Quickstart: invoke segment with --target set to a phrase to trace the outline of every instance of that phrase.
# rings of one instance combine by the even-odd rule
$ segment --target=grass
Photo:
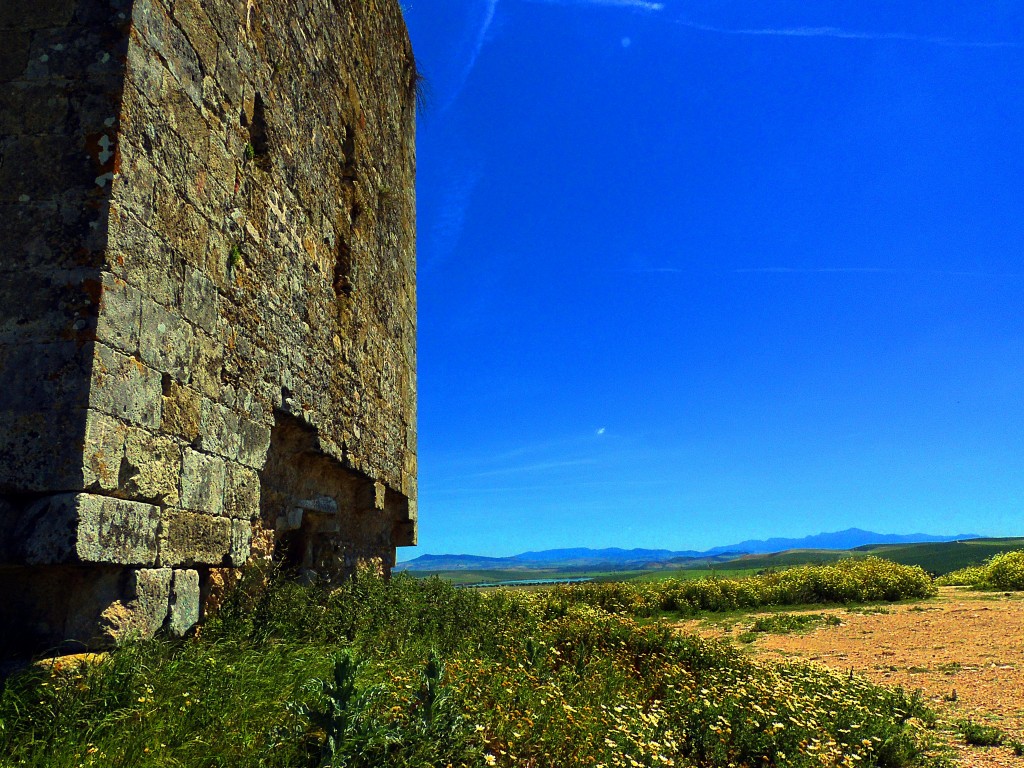
[[[930,765],[923,725],[935,719],[919,695],[877,687],[862,679],[802,664],[755,664],[730,645],[679,634],[665,621],[643,621],[618,609],[611,612],[565,591],[460,590],[441,580],[397,576],[388,583],[364,577],[332,591],[250,572],[219,614],[191,640],[129,643],[95,664],[58,670],[36,665],[4,681],[0,693],[0,766],[295,766],[396,767],[499,765],[574,768],[625,766],[901,766]],[[854,569],[860,592],[871,593],[878,575]]]
[[[851,606],[846,609],[847,613],[865,615],[886,615],[893,612],[888,607],[877,605],[860,605],[858,606]]]
[[[972,565],[977,565],[998,554],[1024,548],[1024,538],[1006,538],[1004,539],[975,539],[953,542],[911,544],[913,545],[885,545],[869,548],[870,553],[901,564],[920,566],[932,574],[944,575]]]
[[[472,586],[502,582],[523,580],[585,578],[600,582],[661,581],[668,579],[684,579],[689,580],[705,578],[712,576],[722,578],[737,578],[756,574],[758,569],[748,568],[739,568],[639,570],[618,571],[612,570],[589,570],[523,568],[519,569],[477,570],[449,570],[409,572],[412,577],[423,578],[436,577],[447,580],[458,586]]]
[[[685,569],[678,569],[648,572],[643,572],[632,580],[642,582],[657,582],[671,579],[680,580],[695,580],[711,578],[726,579],[744,578],[757,575],[760,569],[754,568],[733,568],[717,566],[713,568]]]
[[[237,244],[233,244],[228,255],[228,265],[230,269],[235,269],[241,266],[243,260],[240,246]]]
[[[842,622],[837,616],[826,614],[795,614],[781,613],[769,616],[759,617],[751,624],[750,631],[756,633],[785,634],[807,631],[822,626],[839,626]]]
[[[837,550],[822,550],[805,549],[801,550],[792,550],[776,553],[745,555],[730,563],[735,565],[756,570],[775,569],[806,565],[822,565],[859,555],[855,555],[849,551]]]
[[[783,568],[811,564],[826,564],[852,557],[878,557],[903,565],[918,566],[933,574],[943,575],[968,566],[981,564],[995,555],[1024,548],[1024,538],[1005,538],[1001,539],[972,539],[963,541],[905,544],[869,545],[849,550],[795,550],[763,555],[748,555],[729,562],[727,567],[761,570],[773,568]]]
[[[1006,735],[999,728],[978,723],[970,719],[957,722],[957,728],[968,745],[988,747],[1003,745]]]

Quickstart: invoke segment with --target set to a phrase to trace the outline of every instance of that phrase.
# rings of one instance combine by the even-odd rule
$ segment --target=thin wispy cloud
[[[683,20],[677,20],[678,24],[697,31],[725,35],[772,37],[807,38],[831,38],[836,39],[887,42],[907,42],[957,48],[1019,48],[1022,44],[1012,41],[973,41],[947,37],[898,32],[879,32],[850,30],[832,26],[816,27],[729,28]]]
[[[671,267],[638,267],[620,271],[636,274],[681,274],[694,272],[696,270]]]
[[[457,99],[474,68],[485,44],[497,10],[498,0],[486,0],[486,5],[481,23],[471,41],[469,56],[461,71],[449,98],[444,105],[444,110]]]
[[[838,267],[804,268],[774,266],[772,267],[742,268],[731,270],[736,274],[897,274],[909,272],[908,270],[876,267]]]
[[[775,267],[742,268],[731,270],[735,274],[871,274],[896,275],[918,275],[952,277],[1011,278],[1019,278],[1024,277],[1024,273],[1004,273],[963,270],[933,270],[872,267],[834,267],[806,268],[774,266]]]
[[[434,223],[431,229],[431,256],[422,266],[425,272],[431,270],[443,263],[454,253],[465,226],[467,211],[475,191],[482,177],[482,171],[477,163],[470,160],[464,160],[460,163],[452,163],[447,172],[448,183],[441,192],[439,206],[434,215]]]
[[[596,464],[594,459],[576,459],[574,460],[552,461],[524,464],[479,472],[467,475],[468,478],[478,478],[539,473],[568,468]]]
[[[1006,272],[992,272],[965,270],[936,270],[901,268],[844,266],[846,267],[804,267],[769,266],[763,267],[735,268],[727,272],[731,274],[772,275],[840,275],[844,274],[930,276],[993,278],[1017,279],[1024,278],[1024,273]],[[672,275],[707,273],[705,269],[672,267],[645,267],[622,270],[631,274]]]
[[[572,5],[585,6],[630,8],[645,11],[660,11],[664,9],[664,4],[659,2],[650,2],[646,0],[524,0],[528,2],[561,5]]]
[[[550,493],[553,486],[549,483],[520,483],[490,486],[486,485],[462,485],[452,482],[447,482],[430,490],[431,495],[438,497],[490,496],[494,494],[509,494]],[[674,485],[678,483],[674,478],[630,480],[622,478],[607,480],[591,480],[559,479],[558,488],[562,490],[569,489],[579,490],[590,489],[613,489],[619,491],[633,489],[649,489],[653,487]]]

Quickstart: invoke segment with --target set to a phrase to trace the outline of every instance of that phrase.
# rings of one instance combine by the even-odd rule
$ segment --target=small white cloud
[[[621,39],[621,45],[624,49],[630,47],[632,43],[631,38],[627,36]]]
[[[596,434],[599,436],[603,435],[607,432],[605,427],[601,427],[596,430]]]

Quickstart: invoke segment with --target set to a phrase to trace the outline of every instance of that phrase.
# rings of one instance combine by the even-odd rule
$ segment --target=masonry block
[[[230,519],[183,511],[177,510],[164,512],[160,538],[160,565],[167,566],[216,565],[224,565],[232,550],[232,524]]]
[[[223,509],[226,474],[225,459],[186,448],[184,452],[181,486],[181,506],[188,510],[203,511],[213,515],[221,514]]]
[[[205,398],[202,402],[201,410],[198,447],[203,451],[230,459],[237,459],[241,441],[238,414],[226,407]]]
[[[200,615],[200,583],[198,571],[192,570],[174,570],[171,588],[170,613],[168,627],[170,634],[175,637],[183,636],[198,623]]]
[[[246,520],[253,520],[260,516],[260,478],[255,470],[237,463],[229,462],[226,466],[226,478],[223,511],[228,517]]]
[[[156,506],[127,500],[82,493],[51,496],[29,504],[23,513],[13,536],[13,561],[29,565],[86,564],[155,565],[157,560],[160,511]]]
[[[146,365],[136,357],[125,355],[97,342],[95,349],[91,381],[90,407],[134,424],[156,430],[160,425],[162,398],[161,375],[159,371]]]
[[[179,437],[188,442],[193,442],[199,436],[202,410],[202,396],[194,390],[181,384],[166,376],[164,380],[165,384],[163,394],[161,430],[166,433]]]

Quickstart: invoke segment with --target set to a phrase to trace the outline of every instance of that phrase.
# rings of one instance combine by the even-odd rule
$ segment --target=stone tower
[[[97,647],[130,633],[184,632],[197,621],[209,585],[254,557],[274,557],[302,571],[336,579],[363,567],[389,572],[397,546],[412,545],[416,536],[415,63],[397,0],[6,0],[0,4],[0,343],[0,653],[9,654],[76,642]]]

